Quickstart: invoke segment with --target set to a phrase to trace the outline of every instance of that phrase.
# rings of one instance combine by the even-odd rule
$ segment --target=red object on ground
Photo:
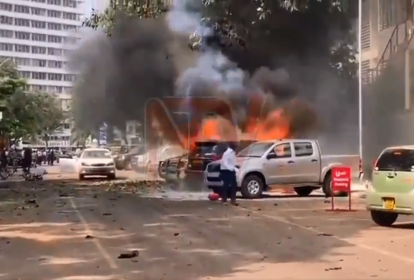
[[[352,171],[350,167],[341,166],[332,168],[332,178],[331,185],[333,193],[331,197],[331,208],[327,211],[337,211],[342,212],[357,211],[352,209],[352,204],[351,199],[352,195],[351,188],[351,179]],[[335,208],[335,195],[339,193],[348,193],[348,209],[341,209]]]
[[[208,195],[208,199],[212,201],[216,201],[219,200],[220,197],[219,194],[215,193],[211,193]]]

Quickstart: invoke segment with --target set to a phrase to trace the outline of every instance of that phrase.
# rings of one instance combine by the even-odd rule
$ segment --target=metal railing
[[[411,29],[411,23],[414,6],[414,1],[412,1],[410,6],[407,12],[407,16],[406,21],[395,26],[380,58],[376,67],[372,69],[367,73],[368,77],[362,79],[372,84],[381,74],[381,73],[386,67],[388,60],[397,52],[399,48],[404,47],[404,51],[408,46],[413,36]],[[401,42],[400,34],[403,27],[404,31],[404,37]]]

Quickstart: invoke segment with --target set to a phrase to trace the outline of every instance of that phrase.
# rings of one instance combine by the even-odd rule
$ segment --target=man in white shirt
[[[224,153],[221,160],[220,167],[220,177],[223,182],[223,190],[221,196],[223,204],[227,202],[227,199],[230,195],[231,203],[236,206],[237,181],[236,178],[236,172],[238,172],[238,167],[237,169],[236,164],[235,143],[229,143],[227,149]]]

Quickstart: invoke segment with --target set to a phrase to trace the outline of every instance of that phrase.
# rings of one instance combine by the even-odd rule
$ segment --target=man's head
[[[228,147],[233,150],[236,150],[237,144],[234,142],[228,142]]]

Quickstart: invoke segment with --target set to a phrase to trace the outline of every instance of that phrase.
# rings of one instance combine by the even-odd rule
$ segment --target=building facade
[[[67,68],[67,55],[79,39],[79,29],[82,24],[82,17],[84,13],[84,9],[77,0],[0,0],[0,56],[4,59],[11,59],[15,62],[22,77],[27,79],[30,91],[41,91],[56,95],[60,99],[63,110],[70,110],[72,87],[76,77],[75,73],[69,72]],[[50,142],[57,146],[66,146],[70,145],[71,123],[65,123],[62,129],[51,135]]]

